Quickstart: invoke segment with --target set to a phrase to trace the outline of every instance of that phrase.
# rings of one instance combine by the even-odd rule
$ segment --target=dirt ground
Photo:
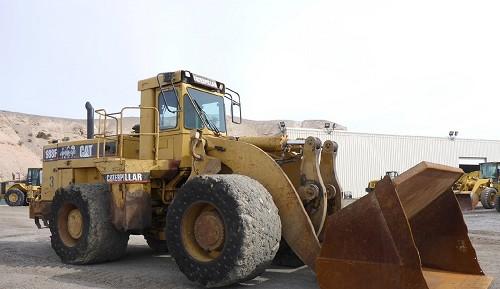
[[[38,230],[28,216],[27,207],[11,207],[0,205],[0,288],[45,288],[49,289],[64,288],[168,288],[172,289],[191,288],[202,288],[188,281],[177,268],[173,259],[167,255],[154,255],[140,236],[132,236],[128,248],[127,255],[119,261],[104,264],[85,266],[74,266],[62,264],[50,247],[49,229]],[[465,218],[469,228],[471,240],[475,245],[482,268],[489,275],[500,280],[500,214],[493,210],[477,210],[472,213],[466,213]],[[231,287],[238,288],[252,287],[262,289],[271,289],[318,288],[314,276],[310,270],[306,268],[291,270],[280,268],[268,269],[265,274],[247,283]],[[500,281],[496,281],[492,288],[500,289]]]

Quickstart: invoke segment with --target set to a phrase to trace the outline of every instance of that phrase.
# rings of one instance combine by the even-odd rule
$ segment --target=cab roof
[[[157,76],[138,81],[138,90],[141,91],[148,89],[151,89],[170,85],[175,84],[182,82],[196,86],[206,89],[224,94],[225,92],[225,85],[222,83],[203,76],[198,75],[186,70],[180,70],[173,72],[169,72],[159,73]]]

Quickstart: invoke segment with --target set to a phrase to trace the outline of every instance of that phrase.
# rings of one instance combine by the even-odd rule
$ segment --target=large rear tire
[[[495,198],[495,207],[497,212],[500,212],[500,195],[496,195]]]
[[[193,178],[182,187],[177,194],[167,213],[167,238],[168,248],[182,272],[192,281],[198,282],[205,286],[216,287],[227,285],[251,279],[261,274],[271,263],[279,247],[281,236],[281,223],[277,209],[268,191],[258,182],[248,177],[239,175],[207,175]]]
[[[4,198],[7,205],[12,206],[24,206],[26,203],[26,194],[22,191],[16,188],[12,188],[14,189],[9,189],[6,193]]]
[[[485,209],[493,209],[495,205],[494,203],[495,201],[495,197],[497,193],[496,189],[494,188],[488,187],[483,190],[480,195],[480,200],[482,204]]]
[[[89,264],[115,260],[123,256],[126,251],[129,234],[116,230],[111,222],[110,209],[110,199],[109,186],[102,184],[81,184],[77,185],[72,185],[65,189],[58,189],[53,200],[51,209],[52,215],[49,223],[51,234],[51,243],[54,250],[64,263],[73,264]]]

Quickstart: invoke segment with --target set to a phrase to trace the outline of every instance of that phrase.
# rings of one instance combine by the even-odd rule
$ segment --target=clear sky
[[[0,0],[0,109],[45,115],[81,118],[85,116],[83,104],[88,99],[97,107],[117,112],[122,106],[138,104],[137,80],[153,76],[159,72],[184,69],[224,82],[242,95],[243,117],[253,119],[329,119],[347,126],[350,131],[441,136],[446,136],[449,130],[459,130],[459,137],[500,139],[498,124],[500,105],[500,0],[431,0],[409,1],[384,0],[316,1],[118,1],[88,0],[84,1]]]

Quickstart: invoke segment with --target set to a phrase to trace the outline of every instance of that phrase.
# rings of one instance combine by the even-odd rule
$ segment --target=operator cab
[[[138,89],[141,93],[140,144],[139,159],[158,159],[181,160],[181,165],[190,165],[191,159],[191,150],[181,144],[189,143],[193,130],[198,130],[201,134],[220,136],[227,134],[226,118],[230,116],[232,122],[237,124],[241,123],[240,97],[237,92],[226,87],[224,83],[183,70],[161,73],[154,77],[139,81]],[[152,147],[159,147],[157,149],[151,150]]]
[[[396,178],[398,176],[398,172],[396,171],[387,171],[386,174],[386,176],[388,176],[392,179]]]
[[[215,134],[226,133],[227,129],[226,124],[226,110],[224,100],[230,101],[230,109],[231,119],[233,123],[241,123],[240,97],[238,93],[228,88],[222,83],[190,72],[185,70],[180,71],[161,73],[154,78],[145,79],[139,82],[139,90],[143,91],[147,89],[155,88],[155,93],[156,97],[154,106],[157,107],[159,114],[159,125],[160,131],[165,131],[179,129],[193,130],[191,129],[207,130]],[[141,104],[144,105],[144,97]]]
[[[480,166],[480,178],[483,179],[491,179],[493,182],[497,183],[499,182],[500,168],[500,162],[488,162],[486,163],[481,163]]]
[[[36,186],[40,186],[41,182],[42,174],[42,169],[40,168],[28,168],[27,176],[26,179],[26,183],[29,185]]]

